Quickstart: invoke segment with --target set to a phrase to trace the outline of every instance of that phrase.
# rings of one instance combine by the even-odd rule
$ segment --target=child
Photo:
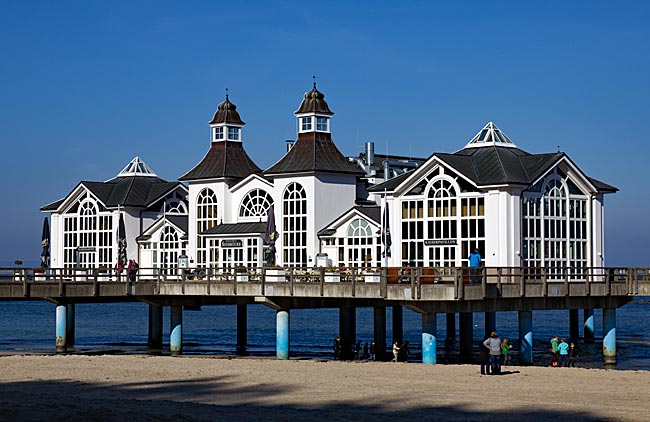
[[[510,364],[510,357],[509,352],[511,348],[512,350],[512,345],[509,344],[508,338],[504,338],[502,342],[502,350],[501,350],[503,357],[503,364],[504,366],[508,364]]]

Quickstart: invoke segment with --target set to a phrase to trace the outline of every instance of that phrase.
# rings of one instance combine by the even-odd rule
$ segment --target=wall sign
[[[221,243],[221,247],[224,248],[242,247],[243,245],[242,241],[240,240],[222,240]]]
[[[426,239],[425,241],[424,239],[424,244],[428,246],[449,245],[456,245],[458,240],[454,239]]]

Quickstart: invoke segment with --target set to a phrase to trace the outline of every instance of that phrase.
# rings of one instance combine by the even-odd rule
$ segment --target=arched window
[[[208,243],[206,239],[198,234],[210,229],[216,225],[218,220],[218,207],[216,194],[210,188],[206,188],[198,193],[196,204],[197,218],[196,216],[197,228],[197,265],[202,266],[215,264],[218,262],[212,259],[208,260]]]
[[[372,265],[372,252],[375,246],[375,241],[376,237],[373,233],[372,227],[366,219],[360,218],[352,220],[347,229],[346,244],[344,253],[345,260],[339,259],[339,263],[345,263],[346,266],[353,267],[360,267]],[[339,248],[339,256],[342,255]]]
[[[63,238],[64,254],[63,265],[68,268],[78,266],[90,268],[95,268],[99,266],[111,267],[112,263],[114,239],[116,235],[113,231],[112,216],[110,212],[101,207],[94,197],[87,193],[80,197],[67,213],[63,217],[63,227],[64,231]]]
[[[171,270],[177,266],[178,259],[180,250],[180,246],[178,232],[172,226],[166,225],[160,234],[159,245],[159,260],[162,273],[166,274]]]
[[[526,267],[548,267],[547,277],[555,279],[564,279],[564,268],[569,268],[569,276],[581,273],[581,269],[587,266],[588,262],[587,246],[588,234],[588,207],[587,195],[582,192],[571,182],[567,183],[560,171],[556,169],[543,183],[539,183],[524,193],[522,210],[523,262]]]
[[[166,199],[163,205],[163,211],[162,209],[163,214],[170,215],[187,215],[187,206],[184,199],[175,195]]]
[[[283,240],[282,244],[283,248],[283,264],[291,266],[307,266],[307,204],[306,193],[303,187],[297,183],[291,183],[286,188],[283,195],[283,208],[282,231]]]
[[[273,199],[266,191],[259,189],[254,189],[249,192],[246,195],[243,199],[239,211],[239,216],[244,218],[249,217],[263,217],[267,215],[267,211],[273,203]]]

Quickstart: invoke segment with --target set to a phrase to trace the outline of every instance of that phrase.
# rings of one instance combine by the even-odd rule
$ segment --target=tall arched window
[[[267,211],[273,203],[273,199],[266,191],[259,189],[254,189],[249,192],[246,195],[242,200],[239,212],[239,217],[263,217],[267,215]]]
[[[291,183],[286,188],[283,195],[283,217],[282,221],[283,251],[283,264],[291,266],[307,266],[307,204],[306,193],[303,187],[297,183]]]
[[[564,279],[564,268],[569,268],[569,277],[574,273],[580,274],[582,268],[587,267],[588,223],[587,196],[570,180],[565,178],[559,169],[554,174],[550,175],[546,180],[532,187],[523,195],[522,205],[523,264],[528,267],[548,267],[547,276],[556,279]]]
[[[166,274],[177,266],[178,258],[181,247],[179,240],[178,232],[172,226],[166,225],[161,232],[159,242],[159,260],[162,273]]]
[[[206,188],[198,193],[196,204],[197,215],[196,219],[197,225],[197,265],[201,266],[212,265],[216,265],[218,261],[218,257],[214,256],[215,251],[208,251],[208,240],[198,234],[214,227],[217,223],[218,219],[218,207],[216,194],[210,188]]]
[[[372,227],[366,219],[360,218],[355,218],[349,225],[347,230],[346,243],[345,248],[339,247],[339,263],[343,263],[347,266],[352,267],[359,267],[372,265],[372,253],[376,246],[376,237],[373,233]]]
[[[68,268],[78,266],[92,268],[100,266],[111,267],[113,254],[113,239],[116,235],[112,230],[112,217],[109,211],[100,206],[94,197],[86,193],[79,199],[63,217],[64,235],[63,234],[64,252],[63,266]]]

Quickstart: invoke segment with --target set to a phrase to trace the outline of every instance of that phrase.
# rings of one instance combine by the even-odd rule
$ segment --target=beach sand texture
[[[0,421],[72,420],[115,421],[272,421],[425,420],[466,421],[649,421],[650,372],[538,367],[506,367],[502,376],[480,376],[478,365],[426,365],[409,363],[345,362],[313,360],[278,360],[246,358],[123,356],[66,356],[10,355],[0,357]]]

